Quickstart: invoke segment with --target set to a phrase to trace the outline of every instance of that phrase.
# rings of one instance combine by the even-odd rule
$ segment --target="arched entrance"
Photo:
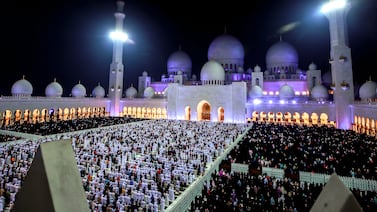
[[[20,123],[22,117],[22,113],[21,110],[16,110],[14,114],[14,122],[16,123]]]
[[[302,120],[305,125],[309,125],[309,114],[306,112],[304,112],[301,117],[302,117]]]
[[[197,105],[198,119],[199,121],[203,120],[206,121],[210,121],[211,119],[211,108],[210,104],[206,101],[202,100],[204,101],[199,102],[198,107]]]
[[[291,123],[292,114],[289,112],[285,112],[284,117],[284,121],[288,123]]]
[[[311,121],[313,125],[317,125],[318,123],[318,118],[319,118],[317,113],[312,113],[311,116]]]
[[[32,119],[34,124],[38,122],[40,117],[39,118],[40,112],[38,109],[34,109],[32,115]]]
[[[321,124],[326,125],[328,124],[328,115],[325,113],[321,113],[320,116],[320,120]]]
[[[12,117],[12,111],[8,110],[7,111],[6,109],[5,114],[3,114],[4,118],[4,122],[2,122],[6,124],[4,125],[7,126],[13,123],[11,123],[12,119],[11,121]]]
[[[24,122],[28,123],[29,122],[31,113],[29,109],[26,109],[24,112]]]
[[[185,120],[190,120],[191,118],[191,108],[188,106],[186,106],[185,111]]]
[[[252,121],[258,121],[259,119],[259,112],[258,111],[254,111],[252,114]]]
[[[224,108],[223,107],[219,107],[218,110],[218,121],[220,122],[224,122]]]
[[[281,112],[277,112],[276,115],[276,122],[283,122],[283,113]]]
[[[46,122],[47,120],[48,113],[47,108],[46,110],[45,108],[41,110],[40,122]]]

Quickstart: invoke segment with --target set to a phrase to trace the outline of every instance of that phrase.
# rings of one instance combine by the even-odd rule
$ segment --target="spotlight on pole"
[[[125,33],[121,31],[114,31],[109,34],[110,38],[114,41],[120,41],[124,42],[128,40],[128,35]]]
[[[346,0],[334,0],[330,1],[322,6],[320,10],[321,12],[321,13],[325,14],[331,11],[344,8],[345,7],[347,3]]]

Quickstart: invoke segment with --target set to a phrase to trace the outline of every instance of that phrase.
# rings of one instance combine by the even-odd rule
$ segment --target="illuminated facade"
[[[267,50],[264,70],[258,65],[245,69],[244,64],[244,47],[238,39],[226,32],[217,37],[210,43],[207,53],[208,61],[202,67],[199,78],[193,73],[191,57],[180,48],[169,56],[167,62],[167,74],[163,74],[160,81],[152,81],[146,70],[139,76],[137,89],[132,85],[123,92],[123,74],[126,78],[128,73],[123,73],[122,55],[122,43],[114,42],[113,60],[110,66],[108,94],[101,85],[96,86],[89,95],[84,85],[79,83],[72,88],[70,97],[62,97],[62,86],[55,80],[46,87],[45,97],[32,96],[33,90],[32,84],[23,77],[12,85],[12,96],[1,96],[0,101],[1,124],[11,124],[16,121],[39,121],[60,120],[99,116],[126,116],[144,118],[216,121],[233,122],[263,121],[292,123],[312,125],[312,124],[333,125],[343,129],[349,129],[372,134],[376,134],[377,111],[376,92],[377,84],[370,79],[357,91],[361,99],[355,100],[352,75],[352,67],[350,51],[344,40],[333,36],[341,35],[332,32],[331,40],[339,40],[332,42],[330,60],[332,67],[332,73],[323,75],[314,63],[309,64],[306,70],[299,67],[299,55],[292,45],[280,39]],[[116,29],[121,30],[123,18],[122,7],[118,1],[116,14]],[[344,12],[340,15],[328,15],[330,22],[330,32],[335,23],[344,23],[332,19],[344,21]],[[346,70],[345,74],[340,70]]]

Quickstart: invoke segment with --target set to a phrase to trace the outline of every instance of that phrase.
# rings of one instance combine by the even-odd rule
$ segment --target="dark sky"
[[[125,29],[136,44],[124,44],[124,58],[125,72],[124,87],[128,88],[131,83],[137,86],[137,77],[146,70],[155,80],[159,80],[161,75],[166,72],[166,63],[170,54],[177,50],[179,46],[190,55],[193,63],[193,72],[199,76],[201,68],[207,60],[207,50],[212,40],[224,33],[224,28],[243,43],[245,48],[245,69],[259,65],[265,70],[265,54],[269,47],[279,40],[278,29],[285,25],[294,22],[300,23],[296,28],[283,34],[282,39],[294,45],[299,55],[299,65],[301,69],[307,70],[308,65],[312,62],[316,63],[323,73],[329,70],[329,33],[328,20],[317,11],[325,0],[271,0],[233,1],[139,0],[125,0]],[[68,96],[73,86],[80,80],[89,94],[99,82],[107,92],[109,68],[112,56],[112,42],[107,35],[114,27],[114,12],[116,8],[114,0],[87,0],[43,1],[18,0],[3,8],[0,14],[2,49],[2,58],[0,84],[0,95],[10,95],[11,85],[24,75],[32,84],[34,88],[33,95],[44,96],[44,89],[55,77],[65,90],[63,96]],[[354,0],[347,18],[348,23],[349,43],[352,52],[355,83],[362,84],[372,75],[372,80],[377,81],[376,57],[377,53],[377,0]]]

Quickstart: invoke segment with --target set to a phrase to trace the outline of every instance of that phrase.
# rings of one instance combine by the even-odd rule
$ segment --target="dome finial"
[[[56,78],[54,78],[54,82],[56,82]]]
[[[228,33],[227,32],[227,28],[225,24],[224,29],[224,34]]]
[[[81,81],[79,79],[78,84],[81,84]]]
[[[100,86],[100,82],[98,82],[98,86]]]
[[[25,75],[22,75],[22,79],[25,79]]]
[[[279,40],[282,41],[282,34],[279,35]]]
[[[133,87],[133,83],[131,83],[130,87]]]
[[[369,81],[372,81],[371,75],[369,75]]]

